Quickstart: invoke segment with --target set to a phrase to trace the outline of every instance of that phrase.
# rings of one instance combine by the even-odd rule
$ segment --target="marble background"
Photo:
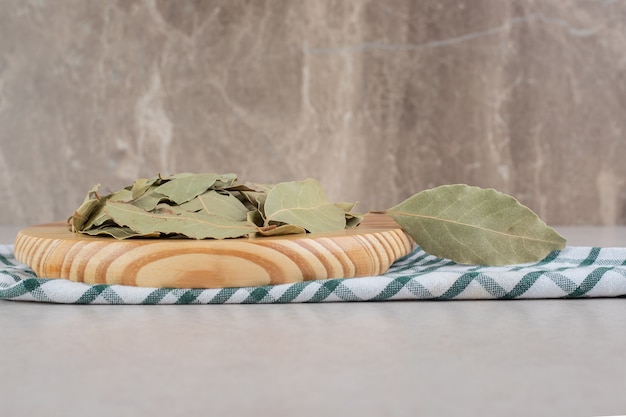
[[[184,171],[235,172],[244,180],[273,182],[313,177],[321,180],[332,200],[360,200],[364,210],[384,209],[425,188],[459,182],[495,188],[515,196],[552,225],[626,224],[626,1],[611,0],[313,0],[309,1],[41,0],[0,0],[0,224],[32,224],[68,218],[93,183],[113,191],[143,176]]]

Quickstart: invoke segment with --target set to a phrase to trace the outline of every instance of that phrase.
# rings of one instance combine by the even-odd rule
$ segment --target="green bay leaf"
[[[345,214],[344,210],[330,202],[326,196],[320,183],[312,178],[303,181],[287,182],[276,184],[267,194],[263,207],[267,227],[272,222],[279,222],[301,227],[312,233],[335,231],[344,229],[346,224]]]
[[[512,197],[492,189],[486,189],[460,184],[442,186],[420,192],[386,211],[387,215],[391,216],[427,253],[463,264],[502,265],[535,262],[545,258],[550,252],[564,248],[566,242],[564,238],[538,218],[536,214]]]
[[[195,239],[204,239],[209,238],[220,239],[240,237],[256,232],[257,226],[246,221],[236,221],[220,216],[191,212],[171,213],[155,213],[147,212],[129,203],[121,203],[111,202],[106,205],[105,211],[118,225],[127,227],[138,233],[143,235],[157,232],[165,234],[179,234]]]

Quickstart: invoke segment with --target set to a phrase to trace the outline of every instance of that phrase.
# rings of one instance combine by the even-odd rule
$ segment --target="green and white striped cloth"
[[[236,303],[242,304],[404,300],[510,299],[613,297],[626,296],[626,248],[569,247],[559,252],[553,252],[541,262],[502,267],[466,266],[428,255],[419,248],[395,262],[386,274],[380,276],[346,279],[334,279],[268,286],[213,289],[192,289],[146,288],[115,285],[91,285],[60,279],[39,279],[29,267],[15,261],[12,245],[0,245],[0,299],[54,303],[87,304],[213,304]]]

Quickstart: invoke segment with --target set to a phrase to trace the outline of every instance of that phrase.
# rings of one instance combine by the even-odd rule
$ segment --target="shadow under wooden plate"
[[[211,240],[174,239],[169,238],[116,240],[108,237],[94,237],[70,232],[65,222],[34,226],[20,231],[15,242],[15,254],[18,261],[29,265],[40,278],[60,278],[92,284],[116,284],[145,287],[190,288],[213,288],[270,285],[333,278],[347,278],[379,275],[385,272],[395,260],[410,253],[416,244],[388,216],[370,213],[359,227],[331,233]]]

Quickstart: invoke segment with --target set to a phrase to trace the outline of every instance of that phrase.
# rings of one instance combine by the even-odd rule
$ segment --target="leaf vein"
[[[394,211],[387,211],[386,214],[391,214],[409,217],[421,218],[424,219],[444,222],[473,228],[481,230],[485,232],[502,235],[503,236],[519,239],[529,240],[539,242],[550,243],[554,243],[553,241],[549,240],[534,238],[529,236],[512,234],[499,231],[476,225],[465,223],[450,219],[441,218],[433,216],[423,215],[413,213]]]

